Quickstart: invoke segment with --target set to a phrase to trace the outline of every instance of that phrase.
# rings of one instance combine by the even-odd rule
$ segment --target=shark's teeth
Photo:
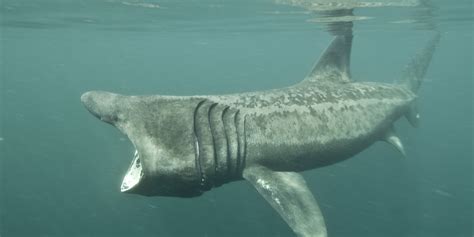
[[[396,134],[394,128],[392,127],[386,134],[384,140],[395,147],[405,158],[406,156],[406,155],[404,147],[400,139]]]
[[[121,188],[121,192],[126,192],[128,191],[137,185],[140,181],[143,175],[141,161],[140,163],[140,158],[139,154],[137,150],[135,150],[134,158],[122,182]]]

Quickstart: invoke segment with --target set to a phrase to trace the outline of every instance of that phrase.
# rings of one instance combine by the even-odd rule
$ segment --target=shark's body
[[[403,116],[407,116],[414,124],[418,116],[414,108],[417,90],[431,58],[437,39],[433,40],[416,58],[407,71],[403,83],[393,84],[354,82],[350,81],[349,64],[352,36],[337,36],[307,78],[299,84],[286,88],[267,91],[217,96],[125,96],[104,92],[89,92],[82,95],[82,100],[90,112],[103,120],[116,126],[129,137],[136,148],[135,156],[122,184],[121,191],[149,195],[192,197],[231,181],[247,179],[281,215],[298,236],[327,236],[324,220],[316,201],[298,172],[332,164],[351,157],[377,141],[384,140],[392,144],[404,154],[403,146],[393,130],[393,123]]]

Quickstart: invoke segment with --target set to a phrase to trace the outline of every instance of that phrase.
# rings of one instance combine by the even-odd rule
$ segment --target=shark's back
[[[300,84],[292,87],[255,93],[214,97],[209,99],[213,101],[240,110],[245,117],[245,124],[248,162],[262,162],[276,169],[284,169],[303,170],[331,164],[350,157],[377,140],[383,139],[384,133],[398,118],[406,113],[415,98],[414,93],[401,86],[381,83],[357,83],[341,82],[336,80],[307,84]],[[273,162],[275,159],[282,162]]]
[[[391,142],[404,154],[403,148],[397,137],[393,135],[393,123],[402,116],[417,117],[417,112],[412,110],[418,86],[425,72],[439,37],[435,37],[425,49],[421,51],[407,69],[408,73],[404,82],[397,84],[391,84],[367,82],[352,82],[350,72],[350,58],[352,42],[352,35],[342,35],[335,38],[318,61],[309,75],[301,82],[288,88],[224,96],[209,97],[213,102],[223,104],[242,112],[244,123],[247,164],[255,162],[277,170],[299,171],[327,165],[346,159],[363,150],[379,139]]]

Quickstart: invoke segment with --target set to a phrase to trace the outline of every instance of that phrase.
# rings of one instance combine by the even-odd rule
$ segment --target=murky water
[[[78,99],[87,90],[103,90],[126,94],[166,94],[175,95],[220,94],[277,88],[294,84],[302,80],[340,27],[354,22],[354,38],[351,67],[354,79],[360,81],[392,82],[400,75],[405,65],[437,30],[442,37],[419,95],[422,124],[415,130],[404,119],[397,123],[397,130],[406,147],[408,158],[402,158],[392,147],[380,142],[348,161],[304,173],[307,182],[320,204],[326,220],[330,237],[437,236],[469,237],[473,235],[473,79],[473,27],[474,21],[472,1],[410,0],[392,1],[266,0],[221,1],[63,0],[5,0],[0,3],[0,231],[1,237],[43,236],[294,236],[290,228],[251,186],[243,181],[228,184],[192,199],[135,196],[120,193],[120,183],[134,152],[131,142],[114,128],[98,121],[85,110]],[[355,7],[354,11],[340,10]]]

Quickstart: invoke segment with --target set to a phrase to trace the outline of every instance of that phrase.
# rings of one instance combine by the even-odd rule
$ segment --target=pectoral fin
[[[276,172],[261,166],[253,166],[245,169],[243,173],[244,178],[251,183],[257,190],[281,216],[296,234],[300,237],[327,237],[327,233],[325,223],[320,209],[314,197],[308,188],[303,178],[300,174],[293,172]]]

